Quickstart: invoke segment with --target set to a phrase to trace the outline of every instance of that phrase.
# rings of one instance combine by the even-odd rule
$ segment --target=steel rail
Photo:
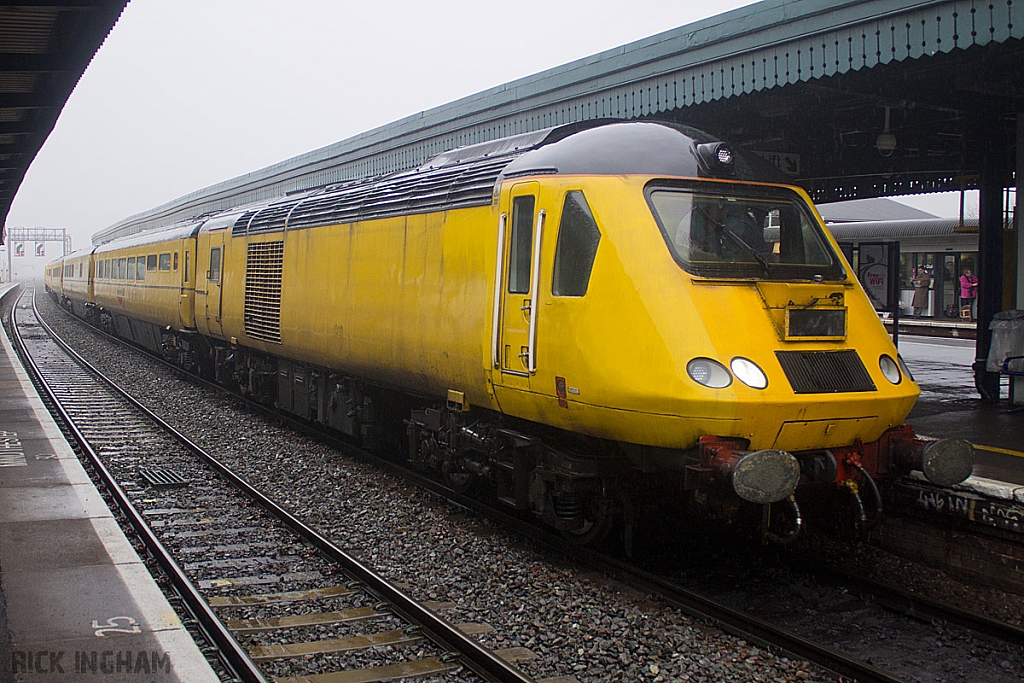
[[[464,633],[455,626],[390,583],[374,570],[361,562],[241,478],[233,471],[105,377],[102,373],[58,337],[37,313],[38,322],[73,359],[101,379],[120,396],[157,424],[193,454],[202,459],[245,495],[262,507],[320,551],[324,556],[340,565],[384,600],[396,614],[421,627],[424,636],[446,649],[459,655],[460,663],[483,678],[501,683],[534,683],[533,679]]]
[[[12,340],[16,345],[29,372],[63,422],[114,500],[152,556],[159,564],[207,636],[220,650],[222,660],[233,674],[246,683],[268,683],[266,679],[214,612],[195,586],[154,533],[141,514],[131,503],[126,494],[103,463],[84,435],[45,380],[41,368],[29,351],[19,330],[17,316],[17,302],[11,310]],[[57,337],[38,313],[33,297],[32,309],[38,323],[50,336],[53,341],[79,362],[85,361]],[[104,377],[87,362],[82,367],[99,377]],[[31,290],[27,290],[19,298],[24,297]]]
[[[885,610],[920,620],[939,619],[990,637],[1018,646],[1024,646],[1024,628],[1023,628],[922,595],[913,593],[901,587],[864,578],[840,569],[830,568],[829,573],[839,582],[856,587],[858,591],[870,593],[872,601]]]

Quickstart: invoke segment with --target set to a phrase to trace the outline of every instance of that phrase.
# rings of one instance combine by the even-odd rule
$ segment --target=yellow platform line
[[[1024,452],[979,444],[973,444],[976,449],[992,452],[1010,455],[1012,456],[1024,458]]]

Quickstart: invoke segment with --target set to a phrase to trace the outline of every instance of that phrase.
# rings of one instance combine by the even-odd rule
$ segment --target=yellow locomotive
[[[964,440],[924,442],[902,423],[919,392],[855,278],[804,191],[780,182],[773,169],[692,128],[659,122],[600,122],[557,127],[447,152],[420,168],[227,211],[101,245],[88,256],[89,287],[47,281],[73,308],[179,363],[278,407],[376,445],[400,436],[406,459],[440,470],[456,486],[480,485],[516,509],[529,510],[579,543],[594,540],[637,504],[652,496],[684,496],[719,517],[780,503],[793,526],[802,518],[797,499],[811,489],[856,497],[860,521],[881,501],[873,481],[917,468],[941,486],[958,482],[970,475],[974,452]]]

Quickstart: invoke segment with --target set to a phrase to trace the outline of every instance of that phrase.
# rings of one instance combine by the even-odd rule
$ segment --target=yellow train
[[[775,537],[793,536],[801,521],[801,500],[847,499],[856,525],[882,504],[874,482],[917,468],[941,486],[961,481],[971,473],[974,452],[964,440],[922,441],[903,422],[919,392],[848,265],[803,190],[780,182],[773,169],[698,130],[660,122],[605,122],[558,127],[447,152],[420,168],[240,208],[104,244],[47,268],[47,286],[75,311],[201,374],[375,446],[400,439],[404,458],[439,470],[457,487],[481,486],[512,507],[531,512],[578,542],[593,541],[649,498],[684,497],[700,509],[725,518],[775,505],[780,511],[764,530]]]

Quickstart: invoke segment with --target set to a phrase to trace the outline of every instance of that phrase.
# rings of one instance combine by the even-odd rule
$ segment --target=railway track
[[[436,680],[479,680],[525,683],[533,681],[512,664],[531,655],[521,648],[495,652],[482,646],[474,637],[491,629],[485,623],[452,624],[440,616],[450,604],[419,602],[275,503],[137,402],[52,335],[29,301],[30,294],[15,306],[12,323],[16,343],[43,390],[149,554],[157,560],[236,678],[245,681],[275,680],[284,683],[351,683],[430,675]]]
[[[910,680],[857,657],[781,628],[769,619],[756,617],[725,605],[720,601],[706,597],[701,590],[691,590],[663,573],[644,572],[634,565],[583,551],[574,551],[573,556],[591,568],[603,572],[643,591],[655,595],[693,616],[773,652],[787,652],[806,659],[847,678],[862,681],[883,681],[890,682]],[[875,602],[885,610],[901,611],[919,620],[932,621],[938,620],[953,627],[961,623],[966,628],[1012,643],[1021,643],[1020,630],[910,593],[894,596],[891,590],[883,586],[869,586],[861,579],[856,589],[857,593],[873,592]],[[552,549],[564,553],[564,545],[558,537],[537,530],[514,517],[502,516],[501,523],[524,535],[549,544]],[[467,507],[495,518],[495,510],[484,510],[475,500],[462,498],[430,481],[418,478],[417,483],[435,490]],[[896,627],[891,626],[888,631],[894,634]]]

